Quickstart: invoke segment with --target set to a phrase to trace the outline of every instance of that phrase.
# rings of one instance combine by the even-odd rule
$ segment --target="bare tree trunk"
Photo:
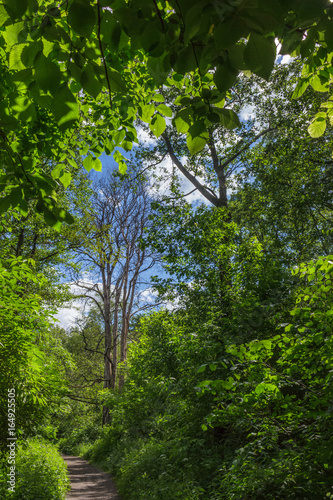
[[[114,308],[113,323],[113,339],[112,352],[113,366],[113,370],[112,389],[115,389],[116,385],[117,374],[118,368],[118,315],[120,298],[121,292],[121,288],[118,288],[116,292]]]
[[[111,329],[110,314],[110,301],[108,295],[109,294],[105,294],[104,299],[105,328],[105,333],[104,331],[105,339],[104,367],[104,389],[111,389],[113,380],[113,370],[111,357],[112,345]],[[103,425],[109,424],[110,420],[110,412],[108,407],[104,404],[103,411]]]
[[[121,369],[119,377],[119,390],[121,390],[124,384],[124,363],[126,359],[126,345],[127,341],[125,329],[126,330],[127,303],[128,301],[128,278],[130,254],[131,254],[130,249],[130,245],[129,243],[127,250],[126,263],[124,271],[124,284],[123,289],[122,312],[122,323],[121,336],[120,355]]]
[[[127,344],[129,328],[129,318],[127,313],[123,314],[122,324],[121,347],[120,357],[120,361],[122,364],[122,366],[119,378],[119,390],[121,391],[124,385],[125,377],[125,365],[127,357]]]

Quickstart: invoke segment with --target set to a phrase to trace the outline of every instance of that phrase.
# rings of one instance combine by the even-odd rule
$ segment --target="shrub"
[[[55,446],[49,443],[35,439],[30,439],[18,447],[16,459],[16,482],[15,493],[7,498],[18,500],[64,500],[69,486],[69,481],[67,473],[67,467]]]
[[[94,423],[88,422],[88,423],[77,428],[72,429],[61,438],[58,443],[60,449],[63,453],[82,456],[89,448],[91,444],[99,438],[101,431]]]

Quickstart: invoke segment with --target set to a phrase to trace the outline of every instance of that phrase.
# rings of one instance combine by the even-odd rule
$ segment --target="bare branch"
[[[169,139],[167,135],[163,134],[162,136],[166,144],[168,152],[172,160],[177,167],[183,174],[198,190],[203,196],[215,206],[219,206],[219,200],[217,196],[209,191],[199,182],[197,178],[190,173],[182,164],[176,156]]]

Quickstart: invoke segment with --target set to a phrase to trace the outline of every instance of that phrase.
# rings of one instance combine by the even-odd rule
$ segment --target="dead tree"
[[[124,381],[124,367],[127,356],[127,348],[130,320],[133,315],[149,306],[138,299],[141,290],[149,287],[148,271],[156,264],[157,253],[142,247],[140,242],[149,223],[149,219],[151,199],[146,185],[141,181],[130,176],[122,177],[116,174],[109,174],[106,178],[96,184],[92,208],[86,215],[82,230],[85,234],[84,242],[77,256],[90,279],[81,279],[76,282],[82,289],[86,298],[94,302],[97,306],[104,323],[104,389],[122,388]],[[103,424],[107,424],[110,418],[109,408],[103,407]],[[119,362],[122,362],[122,369],[119,373]]]

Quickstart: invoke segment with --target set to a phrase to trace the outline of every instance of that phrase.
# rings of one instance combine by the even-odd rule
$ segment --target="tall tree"
[[[85,296],[97,306],[104,323],[104,388],[115,388],[119,376],[119,387],[122,387],[124,380],[123,368],[119,374],[118,362],[125,363],[127,355],[127,346],[130,320],[136,313],[152,306],[140,298],[143,290],[149,288],[148,272],[156,264],[156,254],[148,249],[141,246],[141,241],[145,228],[149,225],[150,205],[151,201],[147,185],[133,176],[122,177],[111,172],[107,177],[96,184],[91,209],[85,215],[84,242],[78,250],[78,258],[88,271],[89,280],[80,278],[77,283],[82,289]],[[107,423],[109,418],[108,409],[104,410],[103,422]]]
[[[245,169],[251,162],[253,148],[257,145],[273,144],[290,139],[292,135],[300,139],[300,135],[307,141],[307,128],[310,122],[309,117],[314,106],[320,106],[322,98],[309,90],[297,101],[291,99],[293,88],[300,75],[300,63],[296,60],[289,64],[276,64],[268,83],[254,76],[239,78],[227,96],[209,112],[216,115],[216,121],[207,128],[209,139],[207,145],[201,144],[198,152],[193,142],[184,139],[183,133],[190,128],[186,107],[177,115],[177,107],[198,94],[197,88],[192,86],[190,80],[185,90],[174,86],[162,91],[174,117],[171,123],[165,130],[160,139],[156,140],[154,145],[143,146],[135,152],[138,160],[143,161],[152,169],[163,162],[169,157],[177,172],[185,177],[208,203],[218,207],[228,207],[228,195],[234,186],[237,173]],[[229,127],[222,126],[217,117],[223,106],[227,106],[233,119]],[[177,185],[173,183],[171,188],[175,191]],[[237,114],[242,117],[242,123],[238,119]]]

